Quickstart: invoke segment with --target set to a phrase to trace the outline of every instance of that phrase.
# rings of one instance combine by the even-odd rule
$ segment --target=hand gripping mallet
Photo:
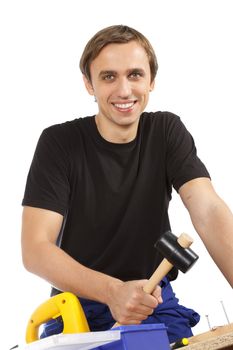
[[[168,231],[160,237],[160,239],[156,242],[155,247],[164,257],[162,261],[143,288],[144,291],[151,295],[155,288],[174,266],[180,270],[184,273],[188,271],[194,264],[198,260],[198,255],[189,248],[193,242],[193,240],[187,233],[183,233],[177,238],[172,232]],[[113,327],[120,326],[120,323],[115,323]]]

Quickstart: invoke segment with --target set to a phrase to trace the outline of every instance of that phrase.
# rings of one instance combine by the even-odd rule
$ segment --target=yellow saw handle
[[[64,292],[52,297],[39,306],[33,313],[29,319],[26,331],[26,342],[29,343],[38,340],[38,334],[40,325],[47,322],[52,319],[60,316],[62,317],[64,326],[63,333],[77,333],[88,332],[90,331],[84,312],[80,303],[77,297],[73,294],[69,292]]]

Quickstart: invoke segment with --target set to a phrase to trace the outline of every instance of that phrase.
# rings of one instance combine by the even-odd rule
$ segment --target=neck
[[[137,121],[132,124],[128,125],[118,125],[110,121],[106,121],[106,120],[103,122],[101,117],[98,115],[95,116],[95,120],[97,127],[97,128],[101,136],[107,141],[113,143],[128,143],[132,141],[136,138],[139,120],[139,117]]]

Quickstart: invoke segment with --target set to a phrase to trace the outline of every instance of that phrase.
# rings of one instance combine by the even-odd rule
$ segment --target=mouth
[[[137,101],[131,101],[133,102],[121,103],[112,103],[113,106],[119,111],[124,112],[128,112],[132,110]]]

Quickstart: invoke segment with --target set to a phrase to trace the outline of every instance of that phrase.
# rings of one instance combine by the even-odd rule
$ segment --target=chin
[[[123,120],[122,119],[120,120],[115,120],[115,123],[119,125],[120,126],[131,126],[137,123],[138,123],[138,118],[136,119],[127,118]]]
[[[122,125],[129,125],[137,123],[140,117],[140,113],[139,115],[135,115],[136,114],[132,115],[125,115],[117,117],[114,118],[115,122]]]

